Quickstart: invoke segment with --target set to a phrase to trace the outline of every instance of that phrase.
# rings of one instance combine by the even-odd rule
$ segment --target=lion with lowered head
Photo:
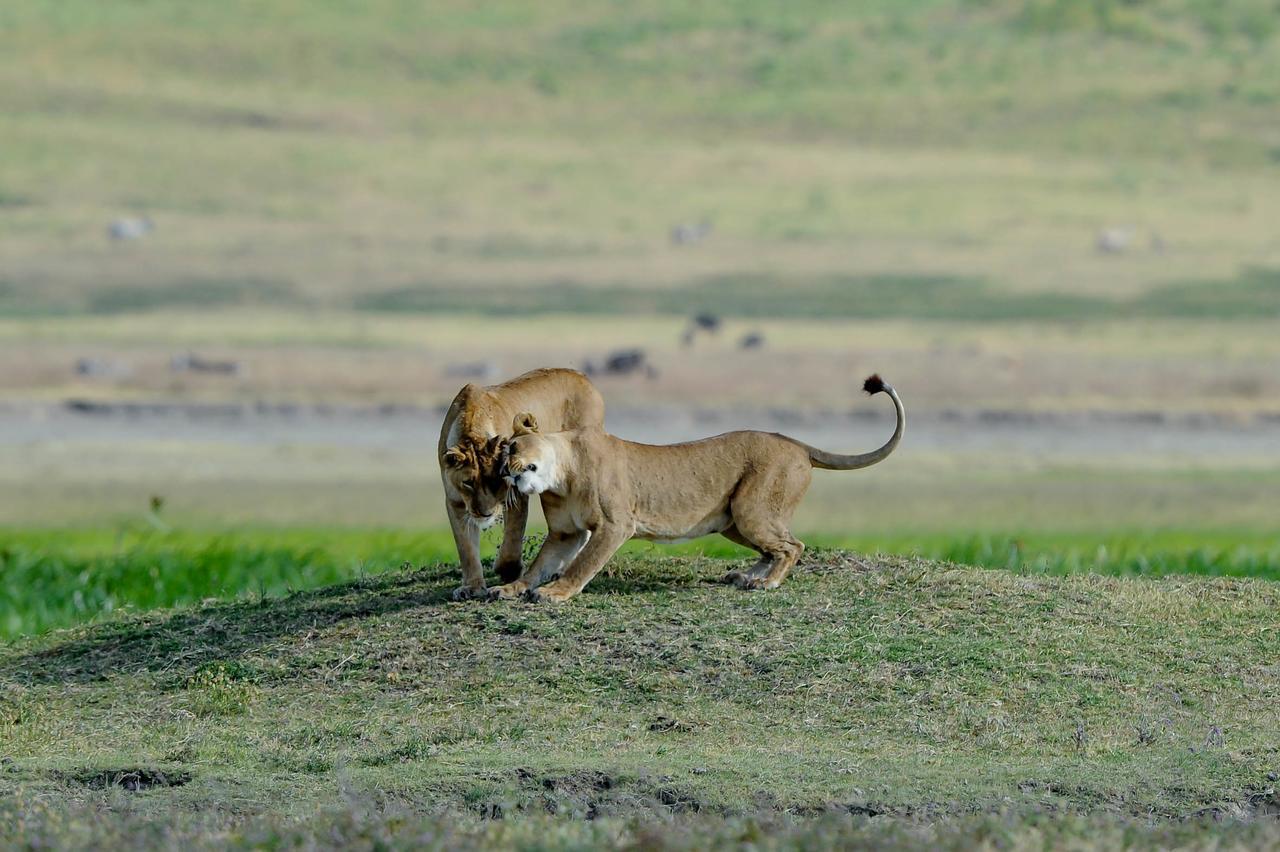
[[[868,394],[887,392],[896,410],[896,429],[888,442],[873,452],[854,455],[833,454],[776,433],[738,431],[684,444],[657,446],[629,442],[607,434],[601,427],[541,433],[536,416],[523,412],[513,424],[513,437],[504,447],[503,476],[520,495],[540,495],[550,533],[532,565],[517,579],[490,591],[490,599],[518,597],[563,602],[580,592],[624,542],[633,537],[672,542],[718,533],[761,554],[756,564],[746,571],[733,571],[724,579],[744,589],[774,589],[783,581],[805,548],[787,526],[810,484],[812,468],[849,471],[874,465],[890,455],[903,437],[906,413],[896,391],[874,375],[863,384]]]
[[[479,555],[479,533],[503,518],[504,532],[495,567],[501,581],[510,582],[523,574],[522,546],[528,513],[528,496],[510,489],[499,473],[502,447],[518,414],[528,413],[555,430],[604,427],[604,401],[584,374],[570,369],[536,369],[502,384],[487,387],[470,384],[461,389],[448,409],[440,434],[438,452],[448,516],[458,550],[464,582],[454,593],[455,600],[485,596],[486,586]]]

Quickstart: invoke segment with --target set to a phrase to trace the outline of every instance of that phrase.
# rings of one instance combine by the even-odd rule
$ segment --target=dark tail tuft
[[[885,383],[878,374],[874,374],[866,379],[862,388],[867,394],[872,395],[879,393],[885,390]]]

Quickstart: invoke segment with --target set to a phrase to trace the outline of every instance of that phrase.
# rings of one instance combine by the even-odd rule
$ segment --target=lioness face
[[[449,449],[445,454],[446,476],[455,493],[460,496],[470,519],[485,530],[500,519],[509,487],[497,471],[500,460],[498,453],[498,443],[494,442],[494,447],[465,448],[458,446]]]
[[[503,474],[506,482],[523,494],[527,495],[540,494],[551,488],[554,481],[555,455],[550,445],[544,437],[535,433],[514,437],[507,445],[507,456]]]

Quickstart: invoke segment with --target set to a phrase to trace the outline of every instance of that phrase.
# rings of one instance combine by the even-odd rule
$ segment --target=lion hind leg
[[[722,579],[723,583],[744,586],[753,578],[763,578],[771,568],[772,558],[753,541],[742,534],[734,524],[721,531],[721,535],[735,543],[755,551],[760,557],[753,566],[744,570],[740,569],[731,570]]]
[[[791,534],[789,530],[784,530],[786,535],[782,552],[774,557],[771,567],[762,579],[762,586],[766,589],[777,588],[787,576],[805,550],[805,545]]]
[[[739,579],[734,581],[741,589],[772,589],[778,587],[785,579],[805,549],[803,543],[796,539],[784,525],[777,524],[759,532],[755,539],[763,553],[760,560]]]
[[[744,538],[752,542],[752,547],[762,554],[758,562],[739,579],[733,581],[740,587],[746,589],[773,589],[782,583],[805,549],[803,543],[794,537],[783,520],[775,517],[761,518],[740,517],[735,519],[737,531]]]
[[[787,525],[790,518],[811,482],[811,470],[806,460],[804,464],[789,465],[763,472],[742,482],[731,504],[735,532],[749,543],[761,556],[760,560],[740,578],[733,581],[744,589],[772,589],[781,584],[804,551],[804,545],[793,536]]]

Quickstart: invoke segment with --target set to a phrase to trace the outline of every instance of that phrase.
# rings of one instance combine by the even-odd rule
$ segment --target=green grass
[[[501,285],[438,285],[430,283],[357,297],[352,307],[367,311],[484,313],[521,316],[554,313],[686,315],[701,312],[753,318],[812,318],[919,319],[957,321],[1077,321],[1199,318],[1236,320],[1280,315],[1280,270],[1253,268],[1241,272],[1235,279],[1166,284],[1126,299],[1064,293],[1008,293],[976,280],[942,275],[901,275],[829,276],[807,279],[789,275],[721,275],[695,281],[676,290],[621,286],[588,286],[565,282],[518,288]]]
[[[910,848],[955,848],[1016,837],[1035,849],[1076,844],[1274,843],[1274,824],[1241,824],[1272,808],[1280,742],[1277,726],[1280,585],[1257,579],[1022,575],[906,559],[817,552],[775,593],[744,593],[713,582],[725,569],[720,560],[632,554],[567,606],[449,603],[452,566],[393,572],[276,598],[213,602],[177,611],[157,610],[23,640],[0,650],[0,814],[0,843],[86,846],[92,837],[127,837],[155,847],[179,839],[210,846],[284,845],[282,838],[309,838],[323,846],[378,836],[405,847],[424,835],[440,846],[589,847],[602,838],[695,849],[761,835],[788,849],[891,841]]]
[[[239,280],[197,279],[177,283],[167,288],[120,286],[98,289],[89,296],[87,308],[91,314],[105,314],[134,312],[167,308],[211,308],[237,306],[285,305],[293,302],[290,285],[268,280]]]
[[[693,280],[677,289],[621,285],[582,284],[564,280],[518,287],[502,284],[428,282],[355,296],[342,309],[387,313],[442,313],[526,316],[551,314],[648,315],[687,315],[704,311],[746,318],[814,318],[915,319],[959,322],[1008,321],[1093,321],[1185,319],[1241,320],[1280,316],[1280,270],[1247,267],[1232,279],[1169,283],[1128,298],[1050,292],[1012,293],[975,279],[942,275],[888,274],[803,277],[792,275],[717,275]],[[206,308],[242,308],[254,306],[314,308],[315,300],[299,293],[292,284],[278,281],[198,279],[161,286],[124,285],[101,288],[88,295],[83,309],[94,315]],[[67,313],[68,306],[18,300],[0,283],[0,315],[46,316]]]
[[[0,532],[0,640],[101,619],[123,608],[138,610],[195,604],[209,598],[262,599],[389,571],[404,565],[432,565],[457,559],[449,532],[311,529],[158,532],[145,527]],[[1092,535],[1077,533],[982,534],[926,533],[868,536],[805,535],[810,546],[847,548],[870,554],[900,554],[1008,570],[1027,575],[1062,575],[1084,573],[1154,577],[1174,575],[1254,577],[1280,581],[1280,541],[1274,534],[1233,530]],[[746,550],[716,537],[677,546],[632,542],[623,552],[640,555],[691,554],[721,559],[744,559]],[[486,549],[492,552],[498,533],[486,535]]]
[[[396,0],[262,11],[257,5],[238,1],[195,12],[174,2],[114,5],[45,0],[7,9],[0,23],[17,54],[5,71],[16,76],[25,57],[65,72],[71,80],[96,70],[108,99],[98,106],[82,96],[72,101],[89,115],[145,122],[163,118],[158,107],[182,92],[201,96],[173,117],[206,126],[300,132],[333,126],[306,110],[363,96],[391,103],[416,92],[462,104],[480,94],[502,98],[511,112],[488,114],[479,102],[455,116],[432,116],[432,103],[401,104],[403,124],[436,128],[449,123],[528,126],[534,104],[581,129],[626,116],[628,126],[696,121],[703,130],[760,126],[797,135],[856,130],[866,138],[896,142],[932,129],[947,130],[945,139],[1039,146],[1054,138],[1068,151],[1087,145],[1144,152],[1159,144],[1175,152],[1209,146],[1207,140],[1186,134],[1145,139],[1132,113],[1147,107],[1149,120],[1170,121],[1187,100],[1241,120],[1275,102],[1257,77],[1273,66],[1276,29],[1267,0],[1245,0],[1223,7],[1200,0],[1052,2],[922,0],[866,3],[842,11],[812,0],[781,7],[753,0],[700,9],[668,0],[620,10],[611,5],[494,3],[480,10],[460,2],[426,8]],[[34,114],[74,95],[27,70],[41,84],[25,92],[19,104]],[[176,77],[149,99],[131,102],[123,96],[163,70]],[[296,111],[270,110],[268,95],[281,84],[302,96]],[[978,108],[1001,113],[1000,126],[945,121]],[[933,95],[914,110],[892,108],[904,94]],[[1118,122],[1109,139],[1100,134],[1102,118]],[[1033,113],[1048,127],[1019,126]],[[1257,139],[1257,159],[1267,160],[1266,139]]]

